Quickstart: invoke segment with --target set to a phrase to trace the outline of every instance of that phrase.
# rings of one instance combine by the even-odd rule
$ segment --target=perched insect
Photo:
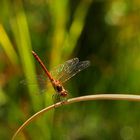
[[[55,97],[56,98],[58,99],[56,100],[66,99],[66,98],[68,95],[68,91],[64,89],[63,83],[65,82],[82,70],[86,68],[90,65],[90,61],[80,61],[80,63],[78,58],[74,58],[65,62],[65,63],[60,65],[53,70],[54,71],[49,72],[42,61],[37,54],[33,51],[32,52],[32,53],[35,58],[39,63],[43,69],[45,73],[48,77],[50,81],[56,92]]]

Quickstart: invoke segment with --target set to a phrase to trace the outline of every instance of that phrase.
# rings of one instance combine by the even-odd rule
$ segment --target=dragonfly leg
[[[60,96],[60,95],[56,93],[52,96],[54,104],[60,101],[61,101]]]
[[[61,97],[61,105],[64,105],[67,101],[68,98],[66,97]]]
[[[52,96],[54,104],[58,102],[61,102],[61,105],[63,105],[67,102],[67,98],[65,97],[63,97],[59,94],[56,93]]]

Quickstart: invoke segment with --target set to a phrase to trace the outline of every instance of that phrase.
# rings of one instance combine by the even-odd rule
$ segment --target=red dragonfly
[[[86,68],[90,65],[90,61],[80,61],[80,63],[78,58],[74,58],[65,62],[65,63],[60,65],[57,67],[51,72],[49,72],[42,61],[37,54],[33,51],[32,52],[32,53],[35,58],[39,63],[47,76],[49,79],[52,85],[56,92],[55,97],[55,99],[60,101],[62,99],[66,99],[66,98],[68,95],[68,91],[63,87],[63,83],[65,82],[82,70]],[[53,77],[57,77],[56,79]]]

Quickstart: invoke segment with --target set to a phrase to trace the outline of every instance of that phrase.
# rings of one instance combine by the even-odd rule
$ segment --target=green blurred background
[[[31,50],[35,50],[45,63],[48,69],[74,57],[79,57],[80,60],[91,60],[91,66],[77,75],[67,82],[65,86],[70,91],[70,97],[75,97],[83,95],[105,93],[136,94],[140,93],[140,0],[86,0],[36,0],[0,0],[0,11],[0,140],[6,140],[10,139],[19,126],[32,115],[43,108],[52,104],[52,93],[54,92],[51,87],[47,89],[45,94],[40,94],[40,86],[21,85],[20,81],[25,78],[29,82],[37,83],[36,74],[42,74],[42,70],[31,54]],[[38,140],[124,140],[139,140],[140,136],[140,103],[136,102],[120,101],[88,101],[60,107],[45,114],[32,123],[28,125],[24,131],[18,135],[17,139]]]

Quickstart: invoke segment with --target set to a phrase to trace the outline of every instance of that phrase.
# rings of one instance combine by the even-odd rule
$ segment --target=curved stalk
[[[24,126],[26,126],[38,117],[42,115],[44,115],[42,114],[54,108],[60,107],[62,105],[66,105],[82,101],[98,100],[119,100],[134,101],[140,101],[140,95],[136,95],[124,94],[99,94],[97,95],[90,95],[78,97],[69,99],[65,102],[59,102],[43,109],[39,111],[32,116],[21,125],[15,133],[12,138],[12,140],[14,140],[19,133],[20,132],[26,127]]]

